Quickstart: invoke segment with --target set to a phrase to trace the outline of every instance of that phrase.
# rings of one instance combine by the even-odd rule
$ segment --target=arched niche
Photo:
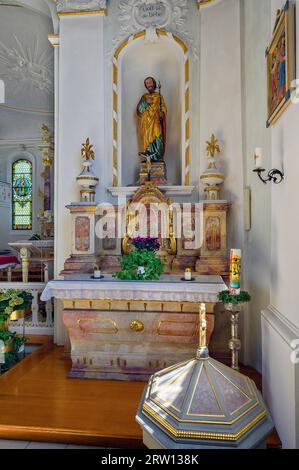
[[[154,42],[147,42],[145,32],[138,33],[128,39],[118,47],[114,57],[114,72],[113,76],[114,84],[114,116],[113,183],[114,187],[133,185],[138,181],[139,163],[136,107],[140,98],[146,91],[144,87],[144,79],[148,76],[153,76],[162,83],[162,93],[166,101],[168,110],[167,123],[167,145],[165,159],[167,165],[168,183],[174,185],[189,185],[189,160],[190,156],[189,135],[190,124],[189,109],[189,65],[188,48],[179,37],[163,31],[158,31],[159,40]]]

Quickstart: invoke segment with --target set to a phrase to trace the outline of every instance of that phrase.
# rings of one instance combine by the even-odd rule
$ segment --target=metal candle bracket
[[[284,173],[282,171],[275,169],[270,170],[268,173],[267,177],[265,179],[262,175],[266,170],[263,168],[257,168],[252,171],[256,173],[257,173],[261,181],[265,184],[266,184],[271,181],[275,184],[279,184],[283,181],[284,177]]]

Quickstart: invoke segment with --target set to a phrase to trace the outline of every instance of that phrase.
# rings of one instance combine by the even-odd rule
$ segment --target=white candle
[[[191,281],[192,279],[192,273],[191,269],[186,269],[185,272],[185,280],[187,281]]]
[[[101,278],[101,271],[99,269],[95,269],[94,272],[94,278],[99,279],[97,278]]]
[[[262,168],[263,162],[263,153],[262,148],[256,148],[255,151],[254,159],[255,161],[255,168]]]
[[[139,266],[137,270],[137,274],[142,275],[146,274],[145,273],[145,267],[143,266]]]

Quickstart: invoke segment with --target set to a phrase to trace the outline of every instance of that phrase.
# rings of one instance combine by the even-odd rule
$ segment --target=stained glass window
[[[13,230],[32,230],[32,163],[25,159],[21,159],[13,163],[12,168],[12,226]]]

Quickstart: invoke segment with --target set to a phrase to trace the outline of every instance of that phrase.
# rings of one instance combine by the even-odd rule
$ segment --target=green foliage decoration
[[[8,320],[11,314],[15,310],[25,310],[28,308],[29,304],[33,298],[31,294],[25,291],[18,290],[14,289],[10,289],[6,290],[0,290],[0,324]]]
[[[231,304],[235,305],[243,303],[250,302],[251,298],[251,297],[248,292],[244,291],[241,291],[240,294],[236,294],[236,295],[230,293],[229,290],[221,291],[218,295],[218,300],[223,303],[226,304]]]
[[[120,280],[126,280],[147,281],[158,280],[165,269],[161,260],[154,251],[145,249],[134,249],[128,254],[124,255],[120,260],[121,268],[122,268],[120,272],[114,273],[113,277],[114,277]],[[144,267],[144,273],[137,272],[139,267]]]
[[[18,336],[16,333],[12,332],[7,329],[7,323],[12,313],[16,310],[27,310],[32,299],[32,295],[28,292],[14,289],[0,290],[0,340],[3,347],[11,345],[13,350],[5,353],[5,363],[0,367],[5,370],[6,370],[19,360],[19,351],[22,345],[25,343],[26,339]]]

